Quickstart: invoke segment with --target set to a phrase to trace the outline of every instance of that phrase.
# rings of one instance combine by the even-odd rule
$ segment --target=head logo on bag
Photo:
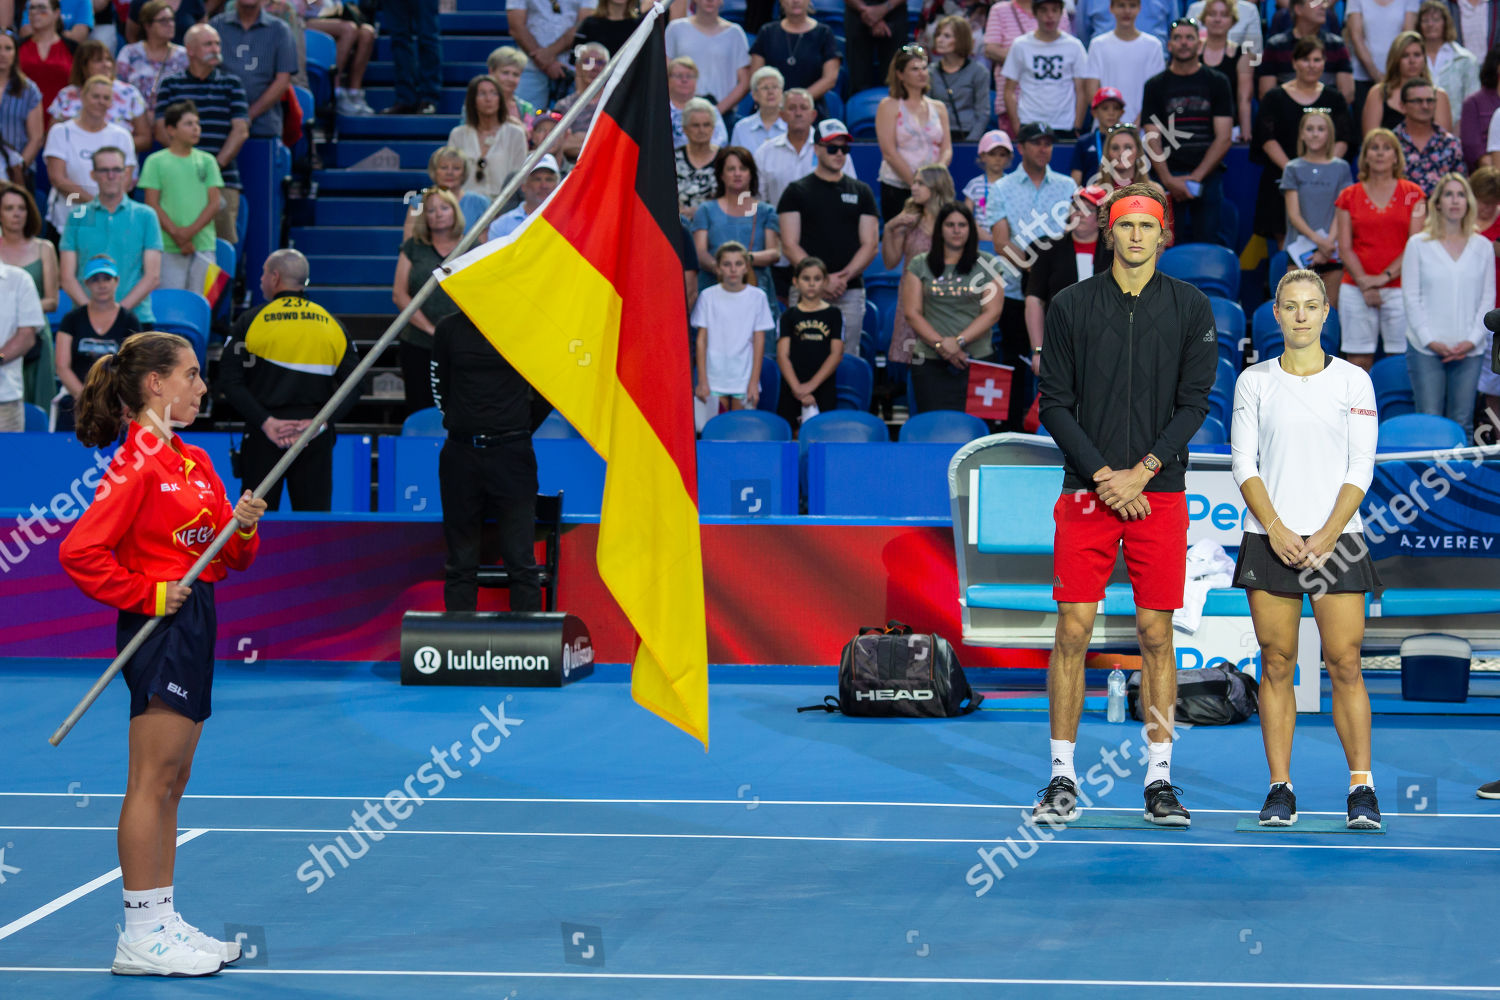
[[[935,696],[934,692],[929,689],[916,689],[910,690],[884,688],[886,689],[861,690],[855,692],[855,701],[898,701],[903,700],[926,701],[932,700]]]
[[[843,648],[839,672],[839,696],[826,698],[824,704],[801,710],[825,709],[853,716],[940,718],[968,714],[977,708],[983,697],[972,691],[949,643],[938,635],[916,633],[900,622],[890,621],[885,628],[866,627]]]

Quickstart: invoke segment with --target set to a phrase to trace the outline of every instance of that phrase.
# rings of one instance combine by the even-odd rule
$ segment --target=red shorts
[[[1069,603],[1090,603],[1103,600],[1122,540],[1127,568],[1137,608],[1175,610],[1183,606],[1188,519],[1185,492],[1144,493],[1151,506],[1151,514],[1142,520],[1127,521],[1106,506],[1094,491],[1063,492],[1054,508],[1054,600]]]

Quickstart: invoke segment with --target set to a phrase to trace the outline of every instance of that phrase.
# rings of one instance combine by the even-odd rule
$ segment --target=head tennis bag
[[[839,673],[839,698],[827,697],[823,705],[807,707],[798,711],[822,708],[852,716],[941,718],[968,714],[978,708],[983,696],[972,691],[949,643],[940,636],[914,633],[909,626],[893,620],[884,628],[866,627],[843,648]]]

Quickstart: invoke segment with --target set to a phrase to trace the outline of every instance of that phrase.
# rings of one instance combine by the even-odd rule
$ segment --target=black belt
[[[475,448],[483,448],[494,447],[519,441],[530,436],[524,431],[512,431],[499,434],[478,434],[461,436],[456,439]]]

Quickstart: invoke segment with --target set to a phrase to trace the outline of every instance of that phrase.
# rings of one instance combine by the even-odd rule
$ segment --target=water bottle
[[[1117,663],[1108,676],[1107,689],[1108,694],[1107,719],[1109,723],[1122,723],[1126,721],[1126,677]]]

